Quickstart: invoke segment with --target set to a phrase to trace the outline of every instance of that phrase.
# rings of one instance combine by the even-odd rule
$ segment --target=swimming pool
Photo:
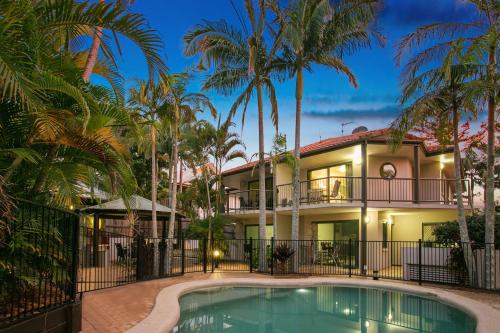
[[[180,297],[180,319],[172,332],[176,333],[199,332],[271,333],[286,332],[348,333],[355,332],[392,332],[405,333],[409,332],[464,333],[475,333],[476,321],[472,316],[433,297],[426,297],[400,291],[349,286],[321,285],[299,288],[251,287],[220,287],[194,291]]]

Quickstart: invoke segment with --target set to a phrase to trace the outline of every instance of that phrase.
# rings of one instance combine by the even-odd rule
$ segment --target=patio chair
[[[121,243],[115,243],[116,249],[117,249],[117,253],[118,261],[125,261],[126,259],[126,251],[123,247]]]
[[[240,205],[239,209],[240,207],[240,209],[244,209],[248,207],[248,206],[244,198],[243,197],[239,197]]]
[[[339,180],[335,180],[331,193],[331,198],[334,199],[339,195],[339,193],[341,182]]]

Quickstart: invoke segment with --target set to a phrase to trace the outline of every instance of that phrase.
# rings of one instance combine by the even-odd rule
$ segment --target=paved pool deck
[[[269,278],[269,276],[255,273],[236,273],[228,272],[216,273],[192,273],[177,277],[146,281],[108,289],[86,293],[83,297],[82,331],[92,333],[122,332],[134,326],[147,317],[153,308],[158,293],[164,288],[179,283],[212,279],[239,278],[250,278],[254,279]],[[480,290],[474,290],[441,285],[423,284],[426,288],[446,291],[481,302],[500,312],[500,292],[491,292]],[[410,285],[417,285],[413,283],[399,282]],[[351,280],[361,279],[352,277]],[[285,280],[291,280],[288,276]]]

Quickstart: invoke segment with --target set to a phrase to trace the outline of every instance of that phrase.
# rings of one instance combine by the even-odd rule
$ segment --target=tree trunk
[[[168,257],[167,264],[167,271],[169,274],[172,272],[173,246],[172,242],[174,237],[174,231],[176,219],[177,184],[178,145],[178,117],[179,111],[177,107],[174,111],[173,121],[172,128],[172,155],[171,160],[172,166],[171,171],[172,169],[172,178],[170,198],[170,219],[168,231],[168,242],[167,253]]]
[[[7,169],[6,173],[4,175],[3,180],[4,184],[8,184],[8,182],[10,178],[22,162],[24,160],[23,157],[17,156],[11,164]]]
[[[469,279],[469,283],[474,283],[473,279],[474,275],[473,255],[470,242],[467,223],[466,222],[463,198],[463,189],[461,175],[461,158],[458,133],[459,129],[459,117],[458,106],[454,98],[452,103],[453,121],[453,132],[454,154],[454,170],[455,186],[457,205],[459,230],[468,272]]]
[[[36,179],[31,192],[34,194],[38,194],[44,186],[47,180],[50,167],[50,165],[55,158],[56,158],[59,145],[52,145],[49,149],[45,159],[45,163],[40,170],[40,171]]]
[[[94,67],[96,63],[100,47],[103,31],[103,27],[96,27],[95,32],[90,51],[89,52],[84,69],[82,76],[84,82],[90,82],[90,77],[93,72]],[[100,4],[105,4],[104,0],[99,0]]]
[[[294,158],[293,185],[292,214],[292,223],[291,240],[299,240],[299,216],[300,194],[300,136],[301,130],[300,126],[301,114],[301,106],[303,90],[303,70],[300,64],[297,70],[296,85],[296,91],[295,89],[296,98],[295,133]],[[298,251],[297,244],[293,243],[296,255],[293,256],[293,271],[297,273],[298,265]]]
[[[209,183],[208,178],[206,173],[206,171],[204,176],[207,194],[207,200],[208,208],[206,217],[208,220],[208,238],[209,244],[213,244],[211,243],[212,235],[212,230],[211,211],[211,201],[210,194]]]
[[[266,267],[266,248],[265,244],[266,232],[266,200],[265,177],[264,141],[263,107],[262,94],[261,86],[258,84],[256,88],[257,92],[258,105],[259,147],[259,196],[258,194],[259,202],[259,271],[265,271]]]
[[[157,196],[157,187],[156,152],[156,130],[153,123],[151,123],[151,187],[151,199],[152,203],[151,214],[151,221],[152,235],[154,247],[153,254],[153,272],[154,276],[157,276],[159,269],[159,255],[157,239],[158,239],[157,216],[156,208]]]
[[[183,188],[183,168],[182,161],[183,160],[179,159],[179,187],[180,185],[179,192],[181,192],[182,194]]]
[[[495,100],[496,94],[490,92],[488,98],[488,113],[487,132],[488,136],[487,141],[487,156],[486,171],[485,194],[485,254],[486,266],[486,288],[490,289],[494,289],[496,284],[495,277],[495,213],[494,182],[495,147],[495,122],[496,104]],[[497,86],[494,80],[496,68],[496,43],[489,48],[488,59],[488,63],[489,67],[488,74],[490,81]]]

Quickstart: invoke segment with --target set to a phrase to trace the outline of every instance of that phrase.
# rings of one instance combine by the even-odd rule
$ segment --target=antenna
[[[353,121],[349,121],[351,122],[341,123],[341,133],[343,137],[344,134],[344,127],[347,125],[354,123]]]

